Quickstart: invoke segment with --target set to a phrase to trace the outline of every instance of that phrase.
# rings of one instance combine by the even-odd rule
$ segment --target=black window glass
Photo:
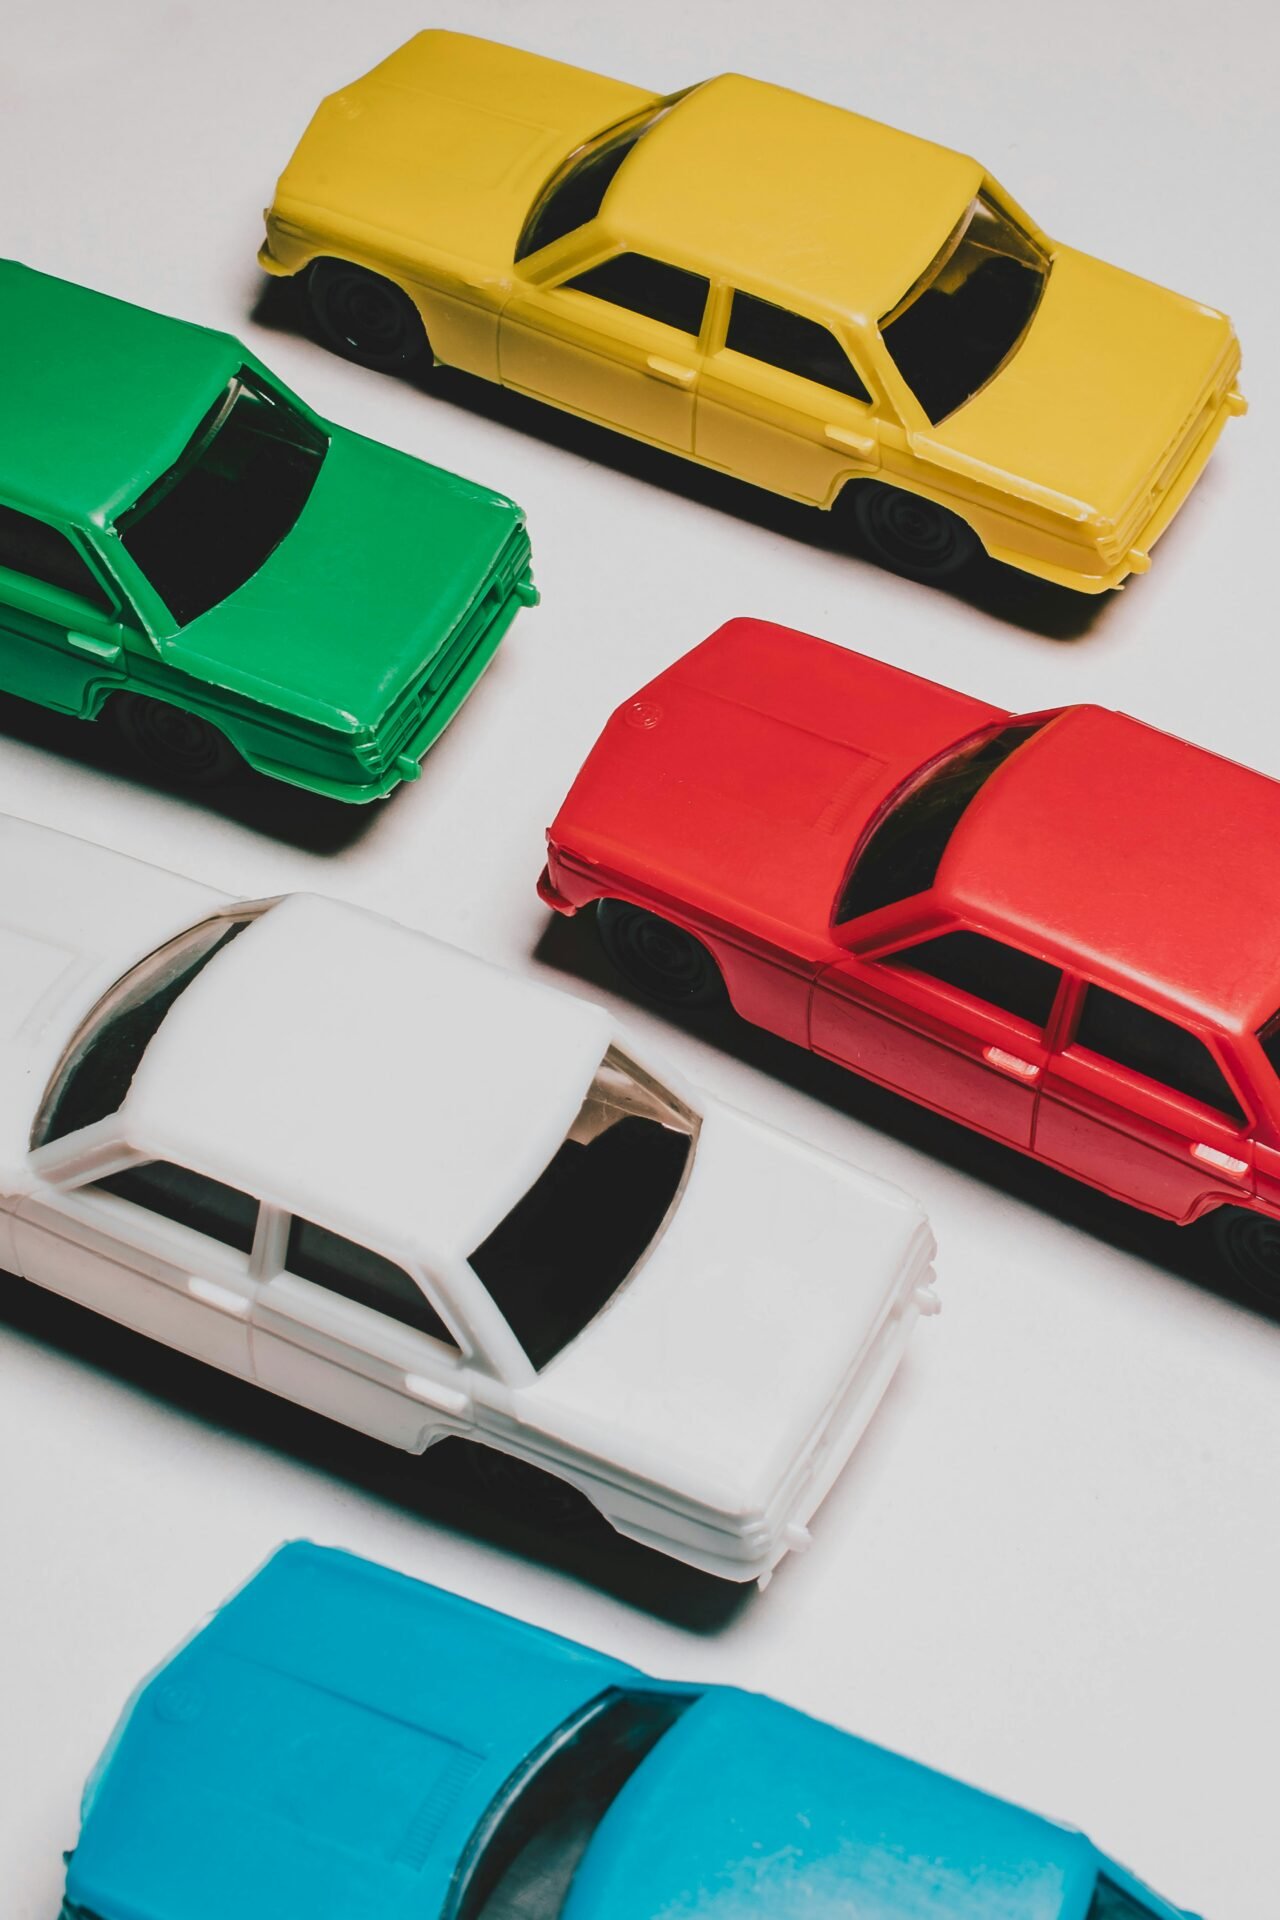
[[[654,1748],[698,1696],[651,1690],[627,1693],[611,1689],[555,1734],[505,1783],[470,1841],[444,1920],[558,1920],[566,1906],[576,1872],[608,1808]]]
[[[1042,1028],[1049,1018],[1061,976],[1060,969],[1043,960],[977,933],[959,930],[923,942],[890,957],[889,964],[927,974]]]
[[[257,572],[296,524],[318,475],[329,442],[326,435],[297,405],[243,369],[213,406],[174,467],[151,486],[117,523],[121,540],[180,627],[227,598]]]
[[[372,1251],[307,1220],[295,1216],[291,1224],[286,1261],[288,1271],[427,1334],[456,1350],[456,1341],[414,1280],[399,1266]]]
[[[258,1201],[234,1188],[169,1162],[152,1161],[92,1183],[99,1188],[247,1254],[252,1250],[259,1208]]]
[[[699,331],[709,287],[707,278],[637,253],[623,253],[583,273],[566,284],[573,288],[696,337]]]
[[[1014,724],[965,744],[939,762],[883,815],[856,859],[838,903],[835,917],[838,924],[925,891],[934,881],[948,843],[962,815],[992,774],[1046,722]]]
[[[101,611],[111,611],[110,599],[85,559],[69,537],[37,519],[5,506],[0,506],[0,566],[76,596]]]
[[[1280,1012],[1277,1012],[1260,1031],[1258,1037],[1264,1053],[1274,1072],[1280,1077]]]
[[[51,1082],[32,1131],[33,1148],[62,1137],[120,1110],[144,1054],[171,1007],[212,958],[251,923],[246,918],[232,923],[220,919],[203,923],[152,955],[117,985],[93,1014]]]
[[[1085,1920],[1155,1920],[1154,1908],[1126,1892],[1104,1876],[1099,1878]]]
[[[1091,985],[1086,991],[1075,1038],[1076,1044],[1242,1122],[1245,1117],[1220,1068],[1204,1043],[1177,1024],[1107,990]]]
[[[985,195],[978,196],[923,276],[881,324],[883,341],[930,421],[936,424],[960,407],[996,375],[1017,348],[1036,310],[1051,264],[1036,242]]]
[[[604,196],[621,166],[647,126],[648,122],[592,150],[571,166],[540,198],[521,236],[515,256],[518,261],[559,239],[598,216]]]
[[[780,307],[739,291],[734,293],[725,345],[730,349],[859,400],[870,401],[869,394],[843,347],[827,327]]]

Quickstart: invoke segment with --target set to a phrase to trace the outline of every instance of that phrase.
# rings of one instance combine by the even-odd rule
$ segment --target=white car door
[[[152,1160],[96,1180],[65,1188],[48,1184],[16,1206],[12,1229],[17,1265],[25,1277],[170,1346],[244,1378],[250,1375],[249,1323],[255,1290],[251,1260],[260,1211],[256,1198],[169,1162]]]
[[[472,1375],[459,1341],[415,1277],[377,1252],[301,1217],[276,1214],[271,1231],[274,1246],[254,1307],[251,1337],[253,1376],[266,1388],[362,1432],[407,1450],[418,1451],[441,1434],[472,1430]]]

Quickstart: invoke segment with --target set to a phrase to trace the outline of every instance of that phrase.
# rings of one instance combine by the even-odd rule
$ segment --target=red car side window
[[[1173,1022],[1125,998],[1093,985],[1086,989],[1074,1043],[1243,1123],[1246,1118],[1222,1071],[1204,1042]]]
[[[1061,970],[1050,963],[988,937],[970,931],[955,931],[920,942],[889,956],[886,964],[927,974],[1041,1028],[1047,1024],[1061,979]]]

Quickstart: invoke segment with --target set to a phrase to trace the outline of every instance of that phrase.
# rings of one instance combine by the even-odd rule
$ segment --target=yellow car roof
[[[281,178],[275,199],[278,214],[352,235],[381,235],[495,269],[509,266],[525,216],[547,178],[577,146],[611,125],[657,102],[652,93],[566,64],[471,36],[442,30],[423,31],[365,75],[322,102]]]
[[[983,182],[978,162],[939,145],[777,86],[728,74],[701,85],[677,103],[635,147],[608,193],[603,210],[608,224],[639,250],[671,256],[729,279],[872,324],[893,308],[937,253]]]

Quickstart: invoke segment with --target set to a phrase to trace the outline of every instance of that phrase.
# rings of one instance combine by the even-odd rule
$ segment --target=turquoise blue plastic
[[[605,1689],[656,1687],[635,1669],[349,1555],[300,1543],[286,1547],[142,1688],[125,1715],[86,1794],[82,1835],[68,1866],[67,1911],[99,1920],[434,1920],[450,1911],[453,1874],[472,1834],[514,1770],[568,1719]],[[656,1744],[604,1813],[562,1905],[532,1920],[793,1920],[1185,1920],[1080,1836],[759,1696],[711,1686]]]

